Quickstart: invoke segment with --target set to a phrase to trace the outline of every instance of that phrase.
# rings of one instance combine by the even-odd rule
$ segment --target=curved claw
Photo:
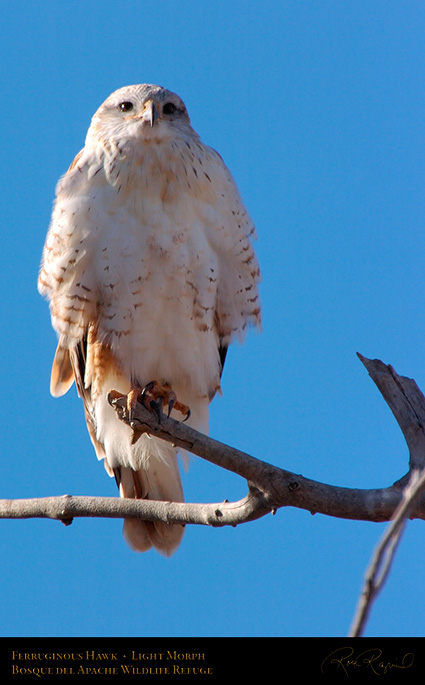
[[[151,400],[149,404],[150,407],[154,412],[157,418],[159,424],[160,422],[161,424],[161,418],[163,403],[163,398],[159,398],[158,400]]]
[[[172,410],[175,404],[176,400],[176,398],[170,398],[168,402],[168,409],[167,416],[169,419]]]
[[[177,398],[175,393],[167,382],[161,385],[156,381],[150,381],[143,389],[138,386],[134,386],[126,396],[116,390],[111,390],[108,395],[108,402],[114,407],[118,399],[126,398],[126,406],[130,423],[137,403],[140,402],[148,409],[154,412],[159,423],[161,422],[161,416],[165,401],[167,404],[167,415],[169,418],[173,409],[184,415],[183,421],[187,421],[191,414],[189,407],[181,403]]]

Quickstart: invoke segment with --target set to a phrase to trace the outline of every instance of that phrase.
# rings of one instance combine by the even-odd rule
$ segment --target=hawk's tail
[[[141,457],[141,466],[137,471],[129,466],[119,466],[114,469],[114,474],[122,497],[177,502],[184,502],[184,497],[175,448],[161,440],[145,435],[141,435],[134,447]],[[167,556],[171,556],[180,544],[184,531],[184,526],[180,524],[168,524],[161,521],[146,521],[135,519],[125,519],[123,527],[123,533],[126,541],[133,550],[143,552],[153,547],[158,551]]]

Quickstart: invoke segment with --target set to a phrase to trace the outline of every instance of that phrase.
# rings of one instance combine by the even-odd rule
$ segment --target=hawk
[[[53,363],[50,388],[53,396],[62,396],[74,382],[84,405],[86,424],[99,461],[103,459],[107,473],[115,477],[121,497],[183,502],[184,498],[175,447],[145,433],[134,442],[131,429],[118,419],[107,398],[111,389],[126,396],[131,406],[142,397],[167,398],[173,417],[182,419],[182,411],[193,428],[208,431],[208,405],[218,390],[228,345],[234,338],[242,338],[248,325],[260,326],[258,263],[251,242],[256,232],[231,175],[219,154],[203,143],[191,125],[185,105],[178,95],[158,85],[141,84],[124,87],[111,94],[94,114],[83,147],[57,185],[56,198],[44,247],[38,282],[39,292],[49,300],[52,324],[59,338]],[[146,551],[152,547],[169,557],[181,542],[183,525],[127,519],[123,531],[127,543],[136,551]]]

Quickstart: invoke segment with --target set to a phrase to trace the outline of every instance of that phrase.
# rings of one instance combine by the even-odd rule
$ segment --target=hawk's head
[[[159,142],[189,133],[193,136],[194,133],[190,125],[190,120],[185,105],[178,95],[160,86],[148,84],[140,84],[121,88],[111,94],[99,108],[93,117],[87,136],[86,144],[99,140],[112,140],[124,143],[136,139],[145,142]]]

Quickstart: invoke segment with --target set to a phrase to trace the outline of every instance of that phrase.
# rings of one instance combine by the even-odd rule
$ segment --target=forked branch
[[[285,470],[260,460],[198,432],[187,425],[161,414],[161,421],[141,404],[135,408],[131,424],[133,431],[147,432],[188,451],[218,466],[238,474],[248,482],[248,494],[241,501],[210,504],[176,503],[113,498],[64,496],[25,500],[0,500],[0,518],[21,518],[38,517],[59,519],[68,524],[75,517],[106,517],[115,518],[138,517],[147,520],[218,526],[235,525],[258,518],[285,506],[292,506],[334,517],[372,521],[389,521],[403,499],[403,490],[409,479],[411,470],[425,468],[425,398],[413,380],[397,375],[393,368],[378,361],[359,356],[393,413],[405,437],[409,450],[409,469],[405,476],[389,487],[378,489],[354,489],[328,485]],[[410,518],[425,519],[425,495],[420,493],[409,512]],[[114,398],[112,403],[120,420],[130,425],[125,399]]]

